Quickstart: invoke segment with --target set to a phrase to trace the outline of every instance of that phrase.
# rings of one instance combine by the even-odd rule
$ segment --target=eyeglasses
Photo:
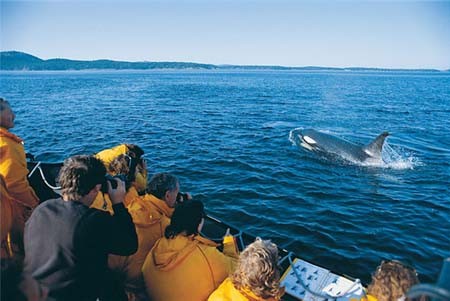
[[[131,156],[127,154],[123,154],[124,157],[126,158],[128,167],[131,168],[132,158]]]

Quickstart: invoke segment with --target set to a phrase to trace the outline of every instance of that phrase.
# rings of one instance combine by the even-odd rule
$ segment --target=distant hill
[[[18,71],[29,70],[77,70],[100,69],[123,70],[128,69],[137,70],[160,69],[226,69],[261,70],[294,70],[317,71],[401,71],[440,72],[440,70],[432,69],[394,69],[372,68],[349,67],[343,68],[310,66],[302,67],[269,66],[247,65],[220,65],[206,64],[187,62],[133,62],[108,60],[104,59],[100,60],[86,61],[65,59],[59,58],[44,60],[26,53],[15,51],[4,51],[0,53],[0,70],[14,70]]]
[[[367,72],[371,71],[384,72],[449,72],[450,70],[443,70],[443,71],[435,69],[397,69],[379,68],[357,67],[328,67],[312,66],[298,67],[276,66],[250,65],[219,65],[216,67],[223,69],[239,69],[262,70],[300,70],[309,71],[354,71]]]
[[[33,70],[33,67],[42,65],[43,60],[31,55],[21,52],[11,51],[6,52],[0,52],[0,70],[20,70],[29,69]]]
[[[131,69],[139,70],[152,69],[214,69],[218,67],[210,64],[205,64],[178,62],[131,62],[107,60],[99,60],[87,61],[63,59],[58,58],[54,59],[43,60],[34,56],[22,52],[12,51],[7,51],[5,52],[0,52],[0,70],[75,70],[98,69],[112,69],[116,70]]]

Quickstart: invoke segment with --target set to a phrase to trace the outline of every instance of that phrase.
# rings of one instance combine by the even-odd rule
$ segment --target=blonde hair
[[[375,273],[372,277],[372,281],[368,288],[368,293],[376,297],[380,301],[396,301],[403,296],[404,296],[411,286],[419,283],[419,281],[415,269],[408,267],[397,261],[383,261],[378,267]]]
[[[237,267],[231,277],[231,281],[237,290],[244,291],[248,290],[257,296],[266,299],[271,298],[280,299],[283,290],[280,287],[280,272],[278,266],[278,250],[276,245],[267,240],[262,240],[258,238],[252,244],[248,245],[240,255]]]

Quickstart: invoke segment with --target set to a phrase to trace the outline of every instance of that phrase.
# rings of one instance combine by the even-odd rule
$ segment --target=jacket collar
[[[276,299],[272,297],[268,299],[265,299],[261,297],[259,297],[252,292],[248,289],[243,289],[238,291],[249,300],[247,301],[277,301],[281,299]]]
[[[151,194],[146,194],[146,197],[155,208],[161,213],[167,216],[167,217],[171,217],[173,213],[174,209],[175,208],[170,208],[166,203],[166,202],[162,200]]]
[[[12,133],[7,130],[6,128],[0,127],[0,137],[6,137],[11,139],[18,143],[23,143],[23,140],[19,137]]]
[[[267,299],[260,297],[255,294],[249,289],[245,287],[246,288],[237,289],[234,285],[230,277],[228,277],[223,283],[225,290],[232,291],[236,291],[241,295],[248,301],[279,301],[284,294],[285,293],[285,289],[283,286],[280,291],[280,295],[277,297],[271,297]]]

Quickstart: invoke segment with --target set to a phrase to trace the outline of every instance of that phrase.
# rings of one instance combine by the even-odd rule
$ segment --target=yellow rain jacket
[[[2,189],[2,200],[7,191],[11,199],[10,206],[10,212],[7,204],[2,202],[2,239],[3,237],[3,219],[4,215],[3,210],[10,215],[11,220],[10,239],[9,247],[16,246],[13,250],[14,255],[18,255],[23,256],[23,236],[25,223],[34,208],[39,204],[39,200],[33,189],[30,185],[27,178],[28,172],[23,142],[21,139],[4,128],[0,126],[0,176],[3,178],[5,189]]]
[[[125,287],[128,292],[139,294],[145,293],[145,287],[142,276],[142,267],[147,255],[158,239],[164,235],[165,228],[170,224],[170,219],[173,213],[174,209],[167,206],[165,202],[150,194],[142,196],[138,196],[131,201],[128,207],[129,212],[133,219],[135,225],[138,238],[138,249],[136,253],[127,257],[112,255],[109,256],[109,267],[124,274],[125,278]]]
[[[33,209],[39,204],[39,200],[32,187],[30,186],[27,178],[28,172],[24,148],[22,139],[11,133],[6,129],[0,126],[0,174],[4,180],[8,191],[12,198],[24,206]]]
[[[230,278],[227,278],[210,296],[207,301],[277,301],[281,299],[281,295],[278,299],[274,298],[264,299],[257,296],[249,290],[241,291],[235,288]]]
[[[179,235],[172,239],[168,239],[164,237],[159,240],[147,256],[142,269],[146,287],[151,300],[156,301],[161,301],[192,300],[196,301],[207,300],[208,297],[233,270],[235,266],[238,256],[236,247],[232,236],[225,237],[224,242],[224,253],[222,253],[216,248],[217,244],[207,239],[198,236],[188,236]]]
[[[12,257],[12,249],[10,244],[9,235],[12,228],[13,218],[13,210],[12,203],[13,201],[6,189],[6,187],[3,179],[0,175],[0,191],[1,213],[1,226],[0,230],[1,234],[1,258],[7,258]]]

